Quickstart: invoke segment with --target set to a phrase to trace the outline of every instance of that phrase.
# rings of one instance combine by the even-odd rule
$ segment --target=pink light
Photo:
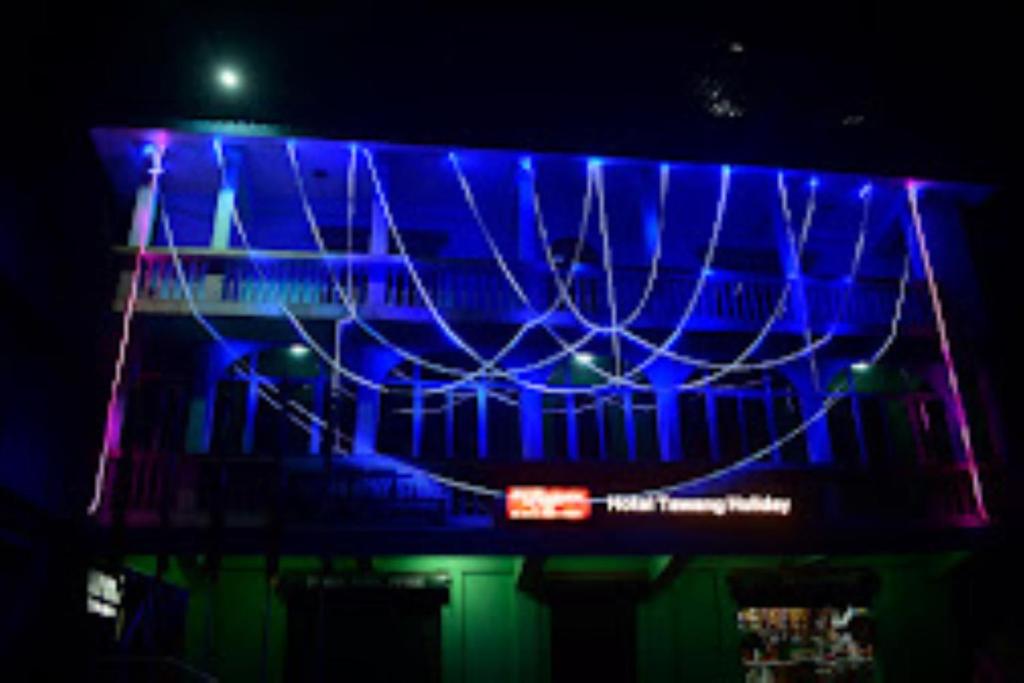
[[[99,509],[102,499],[107,460],[112,457],[120,457],[119,437],[123,415],[123,407],[119,397],[127,351],[130,341],[131,324],[137,303],[140,277],[143,263],[147,260],[146,249],[152,224],[152,208],[147,208],[147,214],[142,222],[143,230],[140,236],[127,298],[122,316],[121,332],[107,406],[104,433],[94,485],[93,497],[87,509],[87,514],[92,515]],[[165,148],[161,145],[156,147],[153,153],[153,164],[150,170],[150,193],[155,193],[158,179],[162,170],[162,157]]]
[[[907,182],[907,190],[912,220],[919,249],[921,261],[925,272],[933,311],[935,315],[940,347],[946,369],[954,406],[954,415],[971,479],[972,490],[977,512],[983,522],[987,522],[989,518],[984,502],[983,492],[975,457],[970,430],[955,368],[938,290],[927,247],[921,218],[918,205],[918,195],[921,183],[912,180]]]

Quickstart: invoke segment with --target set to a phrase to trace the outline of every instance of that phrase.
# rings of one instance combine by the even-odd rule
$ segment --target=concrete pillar
[[[681,444],[679,420],[678,395],[675,391],[669,388],[659,388],[655,391],[656,405],[656,418],[660,456],[661,461],[681,460],[683,456]]]
[[[488,456],[488,445],[487,432],[488,416],[487,393],[486,386],[482,383],[478,383],[476,389],[477,413],[477,442],[478,458],[482,460],[486,460]]]
[[[158,182],[159,170],[151,169],[146,176],[136,191],[130,231],[128,237],[128,246],[145,248],[149,246],[152,240],[159,196]]]
[[[421,370],[419,365],[415,365],[413,371],[412,419],[412,446],[411,450],[413,458],[421,458],[423,423],[424,418],[423,407],[423,392],[421,382]]]
[[[633,407],[633,392],[628,390],[623,392],[622,397],[623,404],[624,426],[626,436],[628,460],[632,462],[636,461],[637,457],[635,426]]]
[[[193,378],[188,410],[188,423],[186,435],[186,452],[191,454],[208,453],[211,447],[214,410],[218,380],[231,361],[223,347],[210,342],[201,351],[196,373]]]
[[[224,169],[217,195],[210,245],[211,249],[228,249],[230,245],[230,239],[232,228],[232,220],[236,205],[236,198],[240,160],[239,150],[230,147],[222,149]]]
[[[325,410],[325,399],[327,379],[325,375],[322,374],[313,380],[312,413],[329,423],[327,412]],[[314,420],[310,424],[309,453],[315,455],[319,453],[324,431],[320,424]]]
[[[598,440],[598,459],[603,461],[608,459],[609,455],[607,446],[608,436],[606,432],[605,411],[606,410],[605,401],[608,397],[607,395],[594,396],[595,415]]]
[[[520,261],[542,265],[544,257],[539,241],[537,230],[533,190],[533,177],[530,163],[524,159],[520,164],[516,176],[517,187],[518,235],[518,256]]]
[[[259,384],[257,380],[258,374],[257,362],[259,353],[254,352],[247,357],[249,370],[246,404],[245,422],[242,443],[242,450],[245,455],[253,453],[255,434],[255,420],[259,404]]]
[[[375,453],[380,409],[380,393],[375,387],[359,384],[356,391],[356,403],[355,426],[352,449],[353,454]],[[351,364],[355,372],[377,383],[382,383],[390,371],[400,359],[392,350],[377,346],[356,346],[344,353],[347,362]],[[342,352],[339,346],[338,353]]]
[[[376,449],[376,442],[380,405],[380,393],[371,387],[359,385],[356,391],[356,401],[355,432],[353,440],[353,454],[360,454],[374,453]]]
[[[455,441],[454,437],[455,423],[454,419],[455,415],[455,401],[454,403],[455,393],[450,390],[445,392],[445,454],[446,458],[450,459],[454,458],[455,452]]]
[[[523,388],[520,392],[519,400],[522,455],[524,461],[540,461],[544,459],[543,444],[543,398],[541,393],[534,390]]]
[[[375,196],[371,205],[371,219],[369,249],[369,254],[373,256],[384,256],[388,255],[389,235],[389,228],[384,210],[379,200]],[[386,300],[386,269],[378,262],[372,266],[369,275],[367,295],[367,302],[371,305],[382,305]]]
[[[815,388],[809,366],[801,365],[787,369],[786,375],[796,392],[798,398],[802,420],[807,420],[822,408],[827,394]],[[813,465],[827,465],[833,461],[827,415],[810,423],[805,431],[809,463]],[[834,364],[837,370],[843,363]],[[826,371],[826,376],[831,376],[831,371]],[[778,434],[777,437],[781,438],[786,434]]]
[[[568,393],[565,397],[566,423],[568,446],[567,456],[570,461],[577,461],[579,458],[579,445],[578,430],[576,410],[576,396]]]
[[[776,244],[783,273],[790,286],[786,309],[795,312],[795,320],[801,331],[806,345],[812,342],[812,324],[799,252],[799,239],[803,226],[804,204],[799,209],[790,201],[789,208],[791,219],[789,223],[777,212],[774,221]],[[815,356],[813,352],[807,357],[813,385],[816,390],[820,390],[820,379]]]

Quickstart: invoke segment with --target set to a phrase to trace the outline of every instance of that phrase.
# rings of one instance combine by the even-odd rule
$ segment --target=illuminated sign
[[[629,494],[609,494],[605,500],[608,514],[625,515],[711,516],[723,517],[728,516],[788,516],[792,508],[791,498],[757,494],[729,494],[717,497],[675,497],[662,494],[651,495]]]
[[[589,490],[584,487],[513,486],[506,490],[506,515],[509,520],[556,520],[579,521],[590,518],[592,509]]]

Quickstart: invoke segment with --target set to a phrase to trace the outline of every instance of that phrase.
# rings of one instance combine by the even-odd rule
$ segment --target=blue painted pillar
[[[543,444],[543,398],[540,392],[524,388],[520,392],[519,400],[522,455],[524,461],[540,461],[544,459]]]
[[[374,453],[376,449],[376,441],[380,404],[380,393],[371,387],[359,385],[356,391],[356,398],[357,404],[356,409],[355,432],[353,440],[353,454],[361,454]]]
[[[455,412],[454,392],[450,390],[445,392],[445,454],[446,458],[450,459],[454,458],[455,452],[454,443],[455,441],[454,436],[455,424],[454,420]]]
[[[518,256],[520,261],[542,265],[544,256],[541,251],[537,230],[533,191],[533,180],[530,162],[524,159],[520,164],[516,174],[518,204]]]
[[[186,452],[191,454],[208,453],[211,447],[215,400],[218,379],[230,361],[223,348],[211,342],[203,347],[196,365],[197,370],[193,378],[193,388],[188,410],[188,421],[186,435]]]
[[[661,461],[670,461],[682,459],[682,453],[679,424],[678,395],[674,390],[667,388],[659,388],[655,391],[656,407],[656,420]]]
[[[356,399],[355,433],[353,437],[353,454],[375,453],[380,409],[380,392],[374,387],[361,384],[357,386]],[[354,363],[354,370],[361,375],[375,382],[382,383],[390,370],[398,360],[398,356],[393,352],[382,347],[357,347],[344,354],[348,362]],[[338,353],[342,353],[339,346]]]
[[[608,395],[600,395],[594,397],[594,411],[598,440],[598,459],[604,461],[608,459],[607,438],[606,430],[605,413],[606,408],[605,403]]]
[[[419,365],[415,365],[413,371],[412,419],[412,448],[411,450],[413,458],[421,458],[423,423],[424,416],[423,409],[423,393],[421,381],[421,369]]]
[[[637,454],[635,424],[633,405],[633,395],[632,391],[627,390],[622,393],[624,424],[626,434],[628,461],[633,462],[637,460]]]
[[[807,420],[822,408],[827,392],[819,391],[815,385],[808,366],[793,364],[795,367],[787,369],[786,375],[796,391],[799,402],[802,420]],[[827,415],[809,424],[805,432],[808,451],[808,460],[813,465],[822,465],[832,463],[833,457],[827,419]],[[839,361],[826,364],[824,375],[830,378],[840,367],[849,366],[848,362]],[[777,437],[782,438],[786,434],[778,434]]]
[[[146,174],[136,191],[130,230],[128,237],[128,246],[145,248],[149,246],[152,240],[155,224],[156,214],[159,196],[159,186],[158,179],[160,172],[159,166],[146,169]],[[147,160],[147,168],[155,161]]]
[[[706,411],[706,420],[708,428],[710,457],[713,462],[719,462],[721,455],[719,444],[718,423],[717,416],[715,392],[707,387],[704,392]]]
[[[579,458],[579,445],[578,430],[576,408],[576,396],[573,394],[567,394],[565,398],[566,421],[568,442],[568,460],[576,462]]]
[[[324,420],[329,426],[329,421],[325,409],[325,399],[326,377],[322,374],[313,380],[312,411],[314,415]],[[310,426],[309,453],[313,455],[319,454],[324,431],[320,423],[312,419]]]
[[[238,149],[231,147],[222,148],[224,171],[221,178],[216,201],[213,226],[210,243],[212,249],[224,250],[230,248],[230,240],[233,214],[235,210],[236,202],[237,183],[240,163],[240,153]]]
[[[485,383],[479,382],[476,388],[477,414],[477,440],[478,458],[485,461],[488,457],[488,447],[487,430],[488,418],[487,389]]]
[[[258,362],[258,352],[253,352],[247,356],[249,371],[247,382],[247,390],[245,420],[242,448],[244,454],[252,454],[254,447],[256,414],[259,407],[259,390],[257,360]]]
[[[812,340],[812,323],[799,250],[799,241],[804,227],[803,223],[807,202],[813,190],[809,188],[805,194],[805,202],[798,207],[793,202],[794,193],[788,193],[790,218],[788,224],[781,212],[776,212],[774,221],[776,244],[783,273],[790,286],[787,304],[787,313],[791,313],[803,336],[805,344],[810,344]],[[815,354],[812,352],[808,357],[813,387],[820,391],[820,381]],[[809,182],[817,184],[817,180],[813,179]]]
[[[659,359],[649,367],[646,374],[650,380],[655,394],[656,406],[656,422],[661,461],[679,461],[684,457],[679,419],[678,393],[675,387],[685,381],[691,370],[678,365],[670,361]]]
[[[386,215],[380,202],[375,196],[372,201],[369,247],[369,255],[381,257],[388,255],[389,241],[389,228]],[[379,260],[375,259],[369,274],[367,300],[370,305],[380,305],[386,302],[386,272]]]

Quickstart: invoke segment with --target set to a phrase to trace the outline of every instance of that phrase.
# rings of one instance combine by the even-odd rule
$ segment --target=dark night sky
[[[845,168],[943,177],[992,179],[1001,173],[1009,151],[1005,138],[1013,118],[1011,22],[977,2],[944,11],[942,3],[824,3],[684,3],[672,12],[617,2],[618,10],[601,8],[484,10],[471,4],[398,5],[393,3],[340,3],[329,11],[295,3],[222,5],[147,1],[104,10],[91,5],[70,12],[56,6],[41,11],[27,61],[35,75],[29,84],[45,118],[80,123],[141,123],[176,117],[228,117],[287,123],[317,132],[408,141],[424,140],[497,146],[564,148],[692,159]],[[211,70],[224,59],[238,64],[248,79],[246,92],[227,98],[212,86]],[[744,111],[741,117],[723,120],[709,113],[709,94],[716,89]],[[863,123],[843,126],[844,118],[860,116]]]

